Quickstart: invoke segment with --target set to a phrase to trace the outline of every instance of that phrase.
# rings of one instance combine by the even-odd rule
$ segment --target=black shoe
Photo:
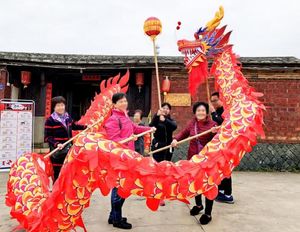
[[[204,214],[200,217],[199,222],[200,220],[200,224],[205,225],[207,225],[212,219],[211,215]]]
[[[197,215],[203,210],[203,206],[199,206],[198,208],[198,206],[194,206],[190,211],[190,215],[193,216]]]
[[[108,224],[113,224],[113,221],[110,217],[108,220]],[[121,221],[126,222],[127,222],[127,218],[125,217],[124,216],[121,220]]]
[[[113,223],[113,227],[116,227],[122,229],[131,229],[132,227],[132,225],[131,224],[121,220],[120,222],[115,222]]]
[[[234,200],[232,195],[228,196],[222,193],[219,193],[216,199],[214,199],[218,202],[232,204],[234,204]]]

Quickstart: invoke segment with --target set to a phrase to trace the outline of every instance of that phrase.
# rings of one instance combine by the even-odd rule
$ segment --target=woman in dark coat
[[[154,134],[154,138],[152,141],[151,150],[153,151],[163,147],[171,144],[173,135],[173,133],[177,128],[177,126],[176,121],[171,118],[170,113],[171,109],[171,105],[168,103],[163,103],[161,109],[157,111],[159,113],[155,114],[152,120],[149,125],[151,127],[156,127],[157,130]],[[160,152],[153,154],[153,158],[158,162],[160,162],[164,160],[171,161],[173,152],[169,150],[165,150]]]
[[[171,105],[168,103],[163,103],[161,107],[156,114],[155,114],[150,123],[149,126],[154,127],[156,128],[156,132],[154,133],[154,137],[151,144],[151,150],[153,151],[166,146],[170,145],[172,141],[173,133],[177,128],[177,126],[176,121],[171,118],[170,113],[171,109]],[[165,161],[163,160],[171,161],[173,153],[173,149],[167,149],[169,150],[164,150],[160,152],[153,154],[153,158],[158,162]],[[165,204],[164,200],[161,200],[160,205],[160,206],[164,206]]]
[[[50,117],[46,119],[45,126],[45,135],[44,139],[49,145],[51,151],[58,147],[59,151],[53,154],[50,158],[53,166],[54,176],[54,183],[58,177],[66,156],[72,144],[66,145],[64,148],[63,143],[72,137],[72,130],[82,130],[87,127],[82,125],[77,125],[65,110],[66,102],[65,98],[61,96],[56,97],[52,98],[52,106],[54,110]]]
[[[171,145],[176,148],[177,144],[177,141],[179,141],[189,137],[203,132],[213,128],[213,133],[210,133],[197,138],[190,141],[187,159],[191,159],[193,155],[198,154],[208,142],[212,140],[217,130],[214,128],[217,124],[210,118],[209,113],[209,107],[207,103],[202,102],[198,102],[193,105],[193,112],[195,116],[188,124],[185,129],[178,133],[174,138]],[[213,203],[213,201],[206,198],[205,210],[205,214],[202,215],[200,219],[200,224],[208,224],[212,219],[211,215]],[[195,197],[196,205],[190,211],[191,216],[199,215],[200,211],[204,209],[202,202],[202,197],[203,196],[199,195]]]

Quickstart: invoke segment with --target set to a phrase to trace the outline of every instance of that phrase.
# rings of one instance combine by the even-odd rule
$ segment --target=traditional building
[[[67,100],[67,110],[75,119],[79,119],[88,107],[92,98],[99,89],[100,81],[119,73],[124,74],[128,68],[130,72],[130,82],[128,94],[130,114],[136,109],[142,109],[145,117],[158,110],[157,91],[153,58],[145,56],[111,56],[89,55],[70,55],[23,53],[0,52],[0,66],[1,70],[0,89],[0,98],[27,99],[34,100],[36,104],[35,117],[35,132],[34,139],[36,147],[44,147],[43,140],[43,126],[45,117],[49,112],[49,96],[63,95]],[[265,95],[261,99],[267,108],[265,115],[265,124],[266,139],[260,140],[262,144],[300,144],[300,60],[294,57],[241,57],[242,71],[254,88]],[[206,86],[200,86],[196,99],[191,99],[188,93],[188,84],[187,73],[184,67],[182,57],[169,57],[159,56],[159,69],[161,82],[167,75],[171,82],[170,92],[165,99],[173,104],[172,115],[177,121],[180,129],[191,117],[191,104],[196,100],[207,101]],[[25,89],[21,79],[21,71],[28,71],[32,79]],[[137,73],[142,73],[142,82],[136,83]],[[214,80],[210,78],[210,92],[214,92]],[[297,145],[297,151],[300,159],[300,149]],[[298,166],[300,170],[300,160]]]

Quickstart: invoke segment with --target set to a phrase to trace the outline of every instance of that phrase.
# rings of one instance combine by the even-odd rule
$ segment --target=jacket
[[[109,117],[104,126],[108,138],[113,141],[118,142],[127,138],[128,138],[134,134],[138,134],[146,131],[151,129],[150,127],[142,126],[135,125],[130,119],[126,113],[118,110],[113,108],[112,115]],[[123,145],[129,148],[129,149],[134,150],[134,141],[131,141]]]
[[[159,147],[165,146],[170,144],[172,141],[173,132],[177,129],[177,125],[175,120],[173,120],[170,116],[166,116],[165,119],[165,121],[161,121],[159,116],[156,114],[155,114],[152,120],[149,125],[149,126],[154,127],[156,127],[156,130],[154,134],[154,138],[153,143],[158,143],[160,144]]]
[[[44,141],[48,143],[52,151],[59,143],[63,143],[67,141],[72,135],[72,130],[82,130],[86,128],[86,126],[82,125],[76,124],[70,116],[66,120],[66,126],[65,126],[60,122],[56,120],[51,116],[49,117],[48,117],[45,123],[44,137]]]
[[[195,118],[193,118],[184,129],[175,136],[174,137],[177,141],[182,140],[189,137],[203,132],[210,129],[218,124],[209,118],[207,120],[203,121],[199,121]],[[195,139],[191,140],[189,146],[187,159],[191,159],[193,155],[198,154],[206,144],[210,141],[211,141],[214,136],[213,132],[208,134],[204,135]]]

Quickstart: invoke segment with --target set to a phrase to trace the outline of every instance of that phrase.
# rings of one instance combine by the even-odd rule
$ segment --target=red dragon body
[[[216,79],[216,88],[220,93],[225,108],[224,121],[219,131],[200,153],[193,156],[191,160],[182,160],[175,163],[165,161],[158,163],[150,157],[143,157],[139,154],[129,149],[125,149],[122,145],[107,139],[101,132],[102,122],[92,131],[78,136],[68,154],[60,175],[51,192],[50,192],[46,173],[47,161],[37,154],[26,154],[20,157],[12,167],[8,183],[6,204],[11,207],[11,215],[18,220],[27,231],[69,231],[78,226],[84,227],[81,215],[84,209],[89,206],[91,194],[99,187],[103,195],[107,195],[113,187],[117,187],[120,195],[125,198],[133,194],[146,198],[146,204],[151,210],[156,210],[161,199],[176,200],[184,202],[198,194],[203,194],[210,199],[214,199],[218,192],[218,186],[223,178],[230,176],[233,170],[240,162],[246,152],[250,152],[253,146],[257,143],[256,139],[258,135],[263,135],[263,113],[264,107],[257,99],[258,94],[254,92],[241,72],[236,57],[228,44],[229,34],[224,35],[225,27],[218,29],[217,28],[223,16],[223,8],[220,8],[213,20],[208,23],[204,29],[200,28],[195,34],[195,41],[182,40],[178,41],[179,50],[185,55],[185,63],[189,71],[191,87],[204,81],[208,74],[207,59],[213,59],[211,73]],[[97,96],[86,116],[81,121],[90,125],[100,117],[106,118],[110,115],[112,94],[126,87],[124,83],[119,87],[117,77],[101,84],[102,92]]]

